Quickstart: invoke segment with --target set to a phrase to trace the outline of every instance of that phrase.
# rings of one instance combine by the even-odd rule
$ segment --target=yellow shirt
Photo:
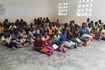
[[[89,32],[93,29],[92,28],[88,28]]]
[[[102,29],[101,33],[105,33],[105,29]]]
[[[53,34],[53,29],[48,28],[48,33],[49,35]]]

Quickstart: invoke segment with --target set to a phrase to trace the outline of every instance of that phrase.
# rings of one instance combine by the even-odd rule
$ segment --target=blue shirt
[[[82,35],[86,33],[88,29],[86,27],[82,28],[84,27],[80,27],[80,34]]]
[[[67,34],[63,32],[60,34],[60,41],[64,41],[67,40]]]

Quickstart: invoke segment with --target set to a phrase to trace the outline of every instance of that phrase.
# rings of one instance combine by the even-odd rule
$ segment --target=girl
[[[97,28],[92,28],[92,30],[90,32],[93,37],[97,40],[100,40],[100,34],[99,30],[95,29]]]
[[[47,30],[49,35],[52,35],[54,31],[53,26],[51,24],[48,28],[48,30]]]
[[[68,28],[68,23],[65,23],[63,29],[67,30]]]
[[[100,29],[102,29],[104,24],[103,25],[102,20],[98,20],[99,25]]]
[[[88,26],[92,28],[96,26],[95,25],[93,21],[90,21],[90,23],[88,23]]]
[[[100,28],[98,22],[95,22],[95,30],[96,28],[98,32]]]
[[[16,40],[20,45],[21,47],[25,47],[29,44],[28,43],[27,39],[20,37],[19,36],[17,40]]]
[[[79,33],[80,29],[79,25],[75,25],[74,38],[75,38],[73,42],[77,43],[77,46],[80,47],[82,46],[82,42],[80,36],[80,31]]]
[[[50,23],[50,21],[48,17],[46,17],[45,23],[46,27],[49,27]]]
[[[48,36],[47,32],[44,32],[42,36],[41,37],[41,41],[43,42],[43,46],[44,48],[40,51],[48,53],[49,55],[52,55],[55,49],[52,47],[51,43],[49,43],[48,39],[49,41],[49,34]],[[47,51],[43,50],[45,49],[49,50]],[[51,54],[49,54],[49,53],[50,53]]]
[[[7,33],[3,33],[5,34],[3,35],[1,40],[3,41],[4,45],[6,45],[10,44],[12,38],[9,32],[5,32]]]
[[[35,35],[40,35],[42,32],[42,28],[40,26],[36,26],[35,31]]]
[[[60,35],[59,35],[57,31],[54,32],[56,33],[51,36],[51,40],[50,40],[52,44],[53,48],[55,46],[56,47],[55,50],[65,53],[64,46],[63,44],[59,42]]]
[[[57,33],[60,34],[62,29],[62,28],[59,23],[56,28]]]
[[[7,47],[15,49],[20,47],[19,46],[15,39],[13,39],[9,32],[5,32],[4,36],[3,34],[1,41],[2,40],[3,45],[7,46]]]
[[[10,24],[11,25],[8,20],[9,19],[5,19],[3,23],[3,25],[5,29],[9,29]]]
[[[82,23],[82,27],[80,27],[80,34],[82,41],[83,39],[84,44],[82,45],[86,46],[88,41],[92,41],[93,40],[93,36],[89,34],[88,30],[86,26],[86,23]]]
[[[81,45],[79,45],[83,42],[80,40],[80,35],[79,31],[80,29],[78,25],[73,26],[75,27],[71,27],[74,29],[70,29],[69,33],[68,31],[68,36],[69,40],[73,41],[71,42],[72,44],[72,42],[76,44],[75,48],[77,48],[77,44],[79,48]]]
[[[65,29],[64,28],[60,34],[60,38],[59,39],[61,43],[62,43],[62,42],[67,40],[67,33]]]
[[[69,29],[67,33],[67,37],[70,41],[71,40],[75,31],[74,28],[75,30],[74,25],[73,26],[71,22],[69,25]]]
[[[40,53],[43,48],[43,42],[40,37],[39,35],[37,36],[36,37],[34,43],[34,48],[37,52],[38,50]],[[47,52],[48,51],[44,52],[47,53]]]
[[[18,42],[20,42],[21,46],[24,47],[28,45],[28,42],[27,37],[29,36],[27,36],[25,31],[21,29],[20,30],[18,33],[18,38],[17,36],[18,40],[17,38]]]
[[[34,32],[35,30],[31,28],[29,31],[28,35],[30,43],[33,44],[34,40],[35,40],[35,36]]]
[[[89,32],[93,29],[91,28],[94,28],[92,23],[89,23],[88,26],[88,30]]]
[[[9,26],[9,31],[12,33],[14,33],[17,28],[14,23],[11,23],[10,28]]]
[[[90,18],[87,18],[87,24],[91,23],[90,22]]]
[[[60,36],[56,30],[55,33],[52,35],[50,40],[52,44],[59,44],[59,40]]]

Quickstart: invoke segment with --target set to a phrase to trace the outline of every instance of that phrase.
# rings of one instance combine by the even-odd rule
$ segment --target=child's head
[[[72,23],[75,24],[75,20],[72,20]]]
[[[14,26],[15,25],[12,21],[11,25]]]
[[[59,19],[57,19],[57,23],[59,23]]]
[[[62,33],[67,33],[66,29],[62,29]]]
[[[19,22],[18,18],[16,21],[17,22]]]
[[[80,29],[79,25],[75,25],[75,30],[77,31],[81,30]]]
[[[30,28],[29,32],[30,30],[31,32],[35,29],[31,28]]]
[[[93,22],[95,21],[90,21],[91,24],[95,23]]]
[[[23,31],[23,29],[20,29],[19,32],[22,33]]]
[[[75,21],[70,21],[69,27],[70,26],[71,27],[75,25]]]
[[[87,23],[90,23],[90,18],[87,18]]]
[[[83,22],[82,25],[83,28],[86,28],[86,23]]]
[[[57,24],[57,27],[61,27],[61,25],[59,24]]]
[[[8,32],[6,32],[2,35],[6,38],[10,37],[10,33]]]
[[[68,25],[68,23],[66,23],[65,22],[64,27],[67,27]]]
[[[48,35],[47,31],[43,31],[45,32],[41,35],[44,36],[48,36]]]
[[[5,22],[8,22],[8,19],[5,19]]]
[[[21,19],[20,22],[23,22],[23,19]]]
[[[69,25],[72,25],[72,21],[70,21]]]
[[[35,36],[36,40],[40,40],[40,35],[36,35],[38,36]]]
[[[98,26],[99,28],[99,26],[98,22],[95,22],[95,26]]]
[[[48,17],[46,17],[46,22],[49,23],[50,21]]]
[[[100,20],[98,20],[99,24],[102,24],[102,21]]]

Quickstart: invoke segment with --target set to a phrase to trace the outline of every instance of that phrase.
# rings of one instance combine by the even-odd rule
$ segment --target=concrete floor
[[[67,52],[66,53],[56,52],[50,57],[49,57],[46,55],[42,54],[38,52],[33,51],[31,46],[25,47],[26,48],[21,48],[17,50],[13,50],[9,49],[8,48],[1,45],[0,48],[0,70],[105,70],[105,42],[103,41],[97,42],[99,41],[95,41],[90,45],[92,46],[77,48],[79,49],[71,49],[73,50],[66,49]]]

